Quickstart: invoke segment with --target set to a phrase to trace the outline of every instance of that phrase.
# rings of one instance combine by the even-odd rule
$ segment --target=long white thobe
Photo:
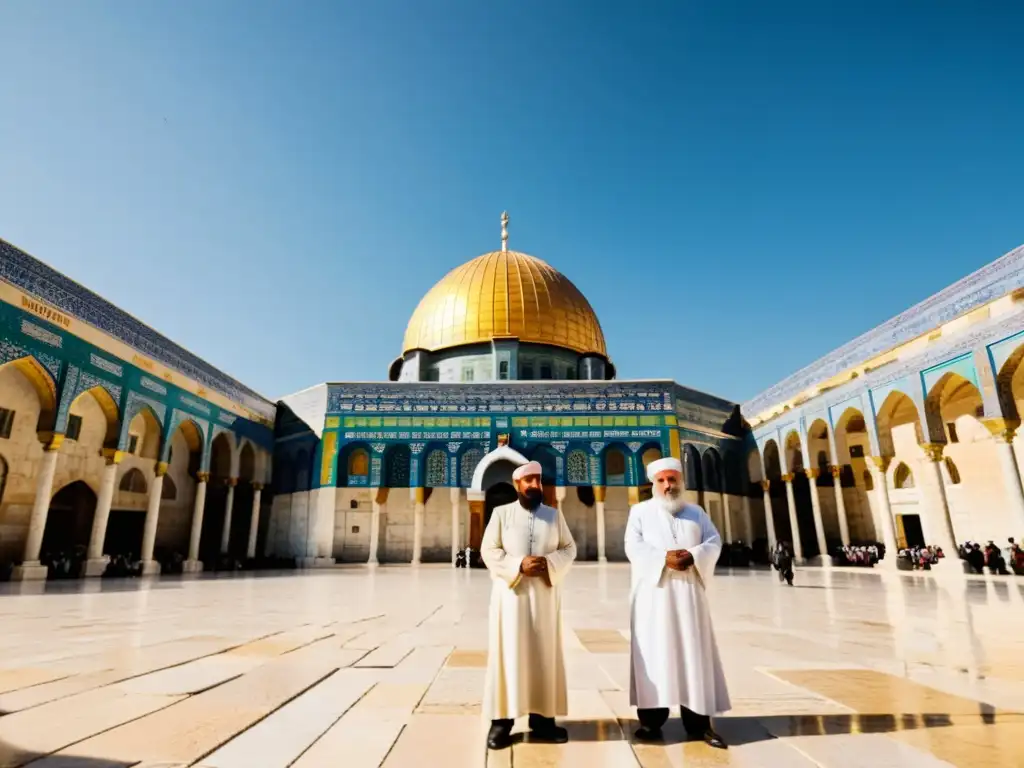
[[[674,514],[665,510],[656,498],[631,507],[625,537],[625,550],[631,565],[631,666],[630,703],[644,709],[684,706],[698,714],[713,715],[730,709],[731,705],[713,630],[710,611],[705,589],[713,574],[721,549],[720,536],[709,516],[698,505],[688,504]],[[692,555],[695,563],[684,571],[669,569],[665,564],[666,552],[686,548]]]
[[[494,509],[482,539],[481,556],[491,574],[493,582],[489,614],[489,642],[483,713],[486,719],[512,719],[530,713],[545,717],[567,715],[567,688],[562,646],[561,595],[560,585],[576,556],[576,546],[564,518],[557,509],[542,504],[532,513],[517,501]],[[546,557],[551,587],[540,577],[525,576],[519,570],[526,555]]]

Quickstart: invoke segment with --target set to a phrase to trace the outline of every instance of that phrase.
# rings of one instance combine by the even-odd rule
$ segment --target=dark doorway
[[[103,553],[113,556],[117,555],[132,556],[136,560],[140,555],[145,517],[145,512],[136,510],[122,510],[114,509],[110,511],[103,549]]]
[[[797,473],[793,479],[794,499],[796,506],[796,514],[804,558],[808,558],[824,554],[819,551],[815,527],[810,481],[804,473]]]
[[[903,531],[907,547],[925,547],[925,539],[920,516],[915,513],[910,515],[901,515]]]
[[[78,576],[81,564],[84,560],[90,536],[96,502],[96,496],[90,487],[82,481],[76,481],[64,487],[52,498],[43,537],[41,559],[44,565],[50,566],[49,576],[54,578]]]
[[[222,560],[220,547],[226,511],[228,488],[222,479],[212,478],[207,484],[200,538],[199,557],[200,561],[204,563],[204,570],[210,571],[219,569]]]
[[[501,482],[492,486],[486,491],[485,498],[485,504],[484,527],[485,531],[490,519],[492,513],[495,508],[502,505],[511,503],[518,500],[518,495],[513,486],[509,483]]]

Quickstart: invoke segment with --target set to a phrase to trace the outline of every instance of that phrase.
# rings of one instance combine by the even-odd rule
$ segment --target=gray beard
[[[678,512],[684,507],[686,503],[681,494],[677,498],[673,499],[658,495],[654,497],[657,504],[660,509],[669,514],[674,514]]]

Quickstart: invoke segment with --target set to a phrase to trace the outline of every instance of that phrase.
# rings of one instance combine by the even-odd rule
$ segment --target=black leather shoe
[[[568,742],[568,734],[567,730],[552,723],[551,725],[546,725],[530,730],[530,741],[557,744],[562,744]]]
[[[663,738],[663,734],[661,728],[653,728],[645,726],[641,726],[634,733],[635,738],[642,741],[661,741]]]
[[[510,746],[512,742],[510,726],[500,723],[493,723],[488,733],[487,742],[488,749],[497,750],[505,749]]]
[[[709,728],[705,732],[703,735],[703,740],[710,746],[717,749],[728,749],[728,747],[724,741],[714,730]]]

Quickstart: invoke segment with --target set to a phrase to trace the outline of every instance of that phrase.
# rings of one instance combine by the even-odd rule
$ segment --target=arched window
[[[583,450],[577,450],[570,451],[567,458],[567,479],[570,484],[579,485],[590,485],[588,457]]]
[[[410,472],[411,456],[408,446],[398,445],[392,448],[387,457],[387,465],[386,486],[390,488],[405,488],[410,486]]]
[[[894,473],[894,487],[897,489],[910,489],[915,487],[913,473],[906,464],[901,462],[897,467]]]
[[[348,476],[365,477],[369,475],[369,454],[365,449],[357,448],[350,453],[348,464]]]
[[[442,487],[447,485],[447,456],[445,451],[441,449],[435,449],[428,454],[426,462],[426,481],[425,485],[428,487]]]
[[[147,489],[147,483],[145,478],[141,471],[136,468],[131,468],[122,478],[119,485],[119,490],[124,492],[144,494]]]
[[[957,485],[961,483],[961,477],[957,467],[951,458],[945,456],[944,460],[949,477],[950,484]]]
[[[611,485],[621,485],[625,483],[626,465],[625,456],[621,450],[613,448],[608,450],[605,455],[605,464],[606,484]]]
[[[483,450],[476,448],[472,448],[465,451],[461,456],[460,477],[460,485],[467,488],[471,487],[474,472],[484,455]]]
[[[172,477],[168,475],[165,475],[163,481],[161,492],[161,500],[175,500],[177,497],[177,490],[176,485]]]
[[[863,475],[863,481],[865,490],[870,491],[874,491],[874,483],[873,478],[869,470],[864,470]]]

